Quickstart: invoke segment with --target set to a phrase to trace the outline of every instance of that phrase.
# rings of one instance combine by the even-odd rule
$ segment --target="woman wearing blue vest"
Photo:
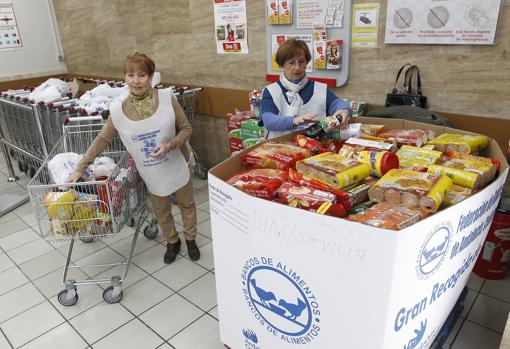
[[[336,97],[326,84],[309,80],[306,76],[306,67],[312,56],[307,45],[303,40],[289,39],[280,46],[276,54],[276,61],[283,71],[278,81],[269,85],[264,89],[260,109],[261,118],[267,131],[266,138],[268,139],[298,129],[307,128],[308,124],[316,122],[328,115],[341,116],[342,128],[346,127],[352,115],[352,110],[346,102]]]

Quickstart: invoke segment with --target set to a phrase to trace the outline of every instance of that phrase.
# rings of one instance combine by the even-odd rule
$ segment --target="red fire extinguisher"
[[[507,267],[510,261],[510,199],[504,198],[495,214],[486,239],[479,257],[475,265],[473,270],[475,274],[486,279],[495,280],[504,279]],[[503,201],[506,201],[507,207]]]

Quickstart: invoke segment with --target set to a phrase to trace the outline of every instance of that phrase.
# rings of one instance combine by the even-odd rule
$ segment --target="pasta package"
[[[496,174],[498,174],[500,170],[501,166],[501,163],[497,160],[490,158],[483,157],[477,156],[461,153],[457,151],[447,151],[444,153],[444,157],[448,159],[456,159],[475,160],[484,163],[492,164],[495,166]]]
[[[420,147],[428,141],[429,137],[429,131],[418,129],[398,129],[396,130],[391,130],[381,133],[378,137],[392,140],[396,141],[400,145],[410,145]]]
[[[283,143],[267,142],[244,154],[242,160],[244,166],[249,169],[258,168],[268,168],[280,170],[287,170],[289,167],[294,168],[297,161],[304,159],[310,156],[310,151],[296,145]]]
[[[263,199],[272,200],[276,197],[276,193],[278,189],[287,178],[287,172],[279,170],[269,169],[255,169],[251,170],[247,170],[233,176],[227,180],[227,183],[252,196],[258,197]]]
[[[284,182],[278,191],[278,202],[294,207],[303,209],[321,214],[324,214],[339,217],[346,217],[347,213],[342,205],[334,203],[335,198],[336,198],[334,194],[316,189],[310,188],[305,186],[301,186],[291,182]]]
[[[370,166],[372,176],[381,177],[390,170],[393,169],[399,168],[399,161],[398,157],[394,153],[387,151],[359,151],[355,157],[355,159]]]
[[[51,192],[47,193],[42,203],[47,207],[48,215],[51,220],[68,221],[72,219],[73,215],[73,204],[77,199],[79,195],[75,190],[71,190],[64,192]]]
[[[436,164],[429,165],[428,171],[429,173],[446,175],[452,179],[454,184],[458,184],[458,185],[476,190],[482,188],[493,179],[496,174],[496,166],[491,163],[483,162],[473,159],[449,159]]]
[[[355,148],[355,151],[368,150],[389,151],[393,152],[397,150],[396,144],[391,141],[381,141],[373,139],[350,138],[345,141],[345,145],[348,145]]]
[[[467,154],[471,154],[475,152],[479,151],[487,147],[489,142],[488,137],[480,135],[467,135],[444,133],[429,141],[428,144],[434,144],[436,150],[443,151],[457,151],[461,153]]]
[[[399,205],[395,205],[385,202],[381,202],[359,213],[348,216],[347,219],[352,221],[370,225],[375,227],[393,230],[400,230],[412,225],[422,220],[428,216],[428,214],[418,209],[414,209]]]
[[[409,170],[393,169],[384,175],[375,185],[370,188],[368,192],[370,200],[378,202],[386,201],[392,204],[401,204],[407,207],[415,208],[416,207],[428,212],[436,212],[444,199],[452,184],[452,180],[444,175],[436,175]]]
[[[298,172],[305,174],[336,189],[340,189],[359,182],[370,174],[370,167],[367,165],[351,159],[347,159],[336,154],[330,153],[324,153],[296,162],[296,168]]]
[[[363,124],[362,127],[362,133],[366,135],[373,136],[377,136],[384,131],[386,126],[385,125],[367,124]]]
[[[474,191],[471,189],[454,184],[453,184],[449,191],[448,192],[443,202],[443,206],[446,207],[454,205],[466,199],[472,195],[473,195]]]
[[[309,150],[311,154],[316,155],[327,151],[329,150],[325,149],[319,141],[312,139],[303,135],[296,135],[295,140],[296,144],[305,149]]]
[[[437,162],[441,157],[442,153],[438,151],[422,148],[407,145],[403,145],[396,153],[400,164],[400,168],[407,169],[411,169],[422,172],[426,172],[429,164],[433,164]]]

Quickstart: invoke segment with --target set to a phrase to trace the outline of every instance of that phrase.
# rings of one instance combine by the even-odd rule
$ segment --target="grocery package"
[[[386,127],[385,125],[367,124],[362,124],[362,133],[368,135],[373,136],[377,136],[384,131]]]
[[[278,24],[282,25],[283,24],[292,24],[292,22],[293,0],[278,0]]]
[[[250,195],[264,199],[271,200],[275,199],[276,192],[278,189],[287,178],[287,172],[279,170],[269,169],[254,169],[241,172],[231,177],[231,178],[226,181],[233,186]]]
[[[371,169],[371,175],[379,178],[386,174],[389,170],[399,168],[399,161],[398,157],[394,153],[387,151],[370,151],[364,150],[356,153],[353,157],[358,161],[367,164]]]
[[[336,196],[331,193],[311,188],[305,186],[301,186],[291,182],[284,182],[278,191],[278,202],[294,207],[303,209],[321,214],[329,215],[337,217],[346,217],[347,213],[343,206],[334,202]]]
[[[356,214],[348,216],[347,219],[353,221],[369,225],[376,227],[394,230],[401,230],[420,221],[428,216],[428,214],[418,209],[414,209],[399,205],[395,205],[387,202],[381,202],[368,209]]]
[[[347,159],[336,154],[330,153],[324,153],[296,162],[296,170],[301,173],[306,174],[315,179],[337,189],[341,189],[355,183],[359,182],[370,174],[370,167],[367,165],[351,159]]]
[[[442,155],[442,153],[438,151],[406,145],[402,145],[396,153],[398,157],[401,169],[410,169],[422,172],[426,172],[429,165],[434,164],[439,160]]]
[[[474,191],[472,189],[453,184],[449,191],[447,193],[442,205],[446,207],[457,204],[458,203],[466,199],[472,195],[473,195]]]
[[[475,152],[479,151],[487,147],[489,140],[486,136],[478,135],[472,135],[456,134],[444,133],[435,138],[431,139],[428,143],[434,145],[436,150],[443,151],[457,151],[461,153],[467,154],[471,154]]]
[[[326,69],[341,69],[342,65],[343,40],[326,40],[327,54],[327,60]]]
[[[310,151],[311,154],[315,155],[328,151],[322,145],[319,141],[310,138],[303,135],[296,135],[295,140],[296,144]]]
[[[241,131],[242,147],[246,148],[250,147],[264,140],[265,131],[264,127],[259,125],[259,123],[257,119],[250,118],[245,120],[241,121]]]
[[[481,162],[495,165],[496,174],[498,174],[500,170],[501,166],[501,163],[497,160],[489,158],[478,156],[466,154],[456,151],[445,151],[443,155],[445,159],[458,159],[473,160]]]
[[[427,167],[429,173],[446,175],[452,179],[454,184],[456,184],[476,190],[484,187],[496,176],[496,167],[494,164],[480,161],[475,159],[446,159],[448,160],[441,161],[436,164],[431,164]]]
[[[345,141],[345,145],[354,146],[356,152],[364,150],[392,151],[393,152],[397,150],[397,147],[395,143],[391,141],[386,141],[370,139],[359,138],[350,138]]]
[[[255,115],[251,112],[242,112],[236,111],[235,113],[231,113],[227,114],[227,127],[228,137],[230,152],[233,153],[244,149],[244,146],[242,144],[241,123],[246,120],[255,118]]]
[[[375,205],[376,203],[372,201],[369,200],[361,203],[351,208],[348,212],[349,215],[360,213],[369,209]]]
[[[372,186],[365,183],[356,184],[343,189],[342,190],[336,189],[309,176],[298,172],[290,168],[288,169],[288,179],[293,182],[303,186],[329,192],[336,196],[336,202],[342,204],[346,210],[350,210],[354,206],[368,200],[368,189]]]
[[[73,207],[72,203],[78,198],[79,194],[75,190],[71,190],[64,192],[48,192],[45,196],[43,200],[43,204],[47,207],[48,215],[51,220],[67,221],[72,219],[73,213]]]
[[[310,152],[308,150],[295,145],[284,143],[278,143],[270,141],[259,146],[243,155],[242,161],[244,166],[249,169],[258,168],[269,168],[282,170],[286,170],[290,167],[294,168],[297,161],[304,159],[310,156]]]
[[[260,104],[262,97],[262,92],[259,90],[254,90],[250,92],[249,93],[249,98],[250,110],[256,118],[260,118]]]
[[[441,204],[452,183],[451,179],[443,175],[435,175],[409,170],[393,169],[388,172],[373,186],[368,191],[370,200],[378,202],[386,201],[392,204],[401,204],[407,207],[418,207],[428,212],[436,212]]]
[[[427,142],[431,135],[433,136],[432,132],[419,129],[411,129],[407,130],[403,129],[398,129],[396,130],[390,130],[379,134],[378,137],[392,140],[396,141],[398,145],[410,145],[420,147]]]
[[[327,135],[328,139],[337,140],[346,140],[350,138],[358,138],[361,136],[362,130],[362,124],[358,123],[353,123],[348,125],[346,129],[342,129],[338,128],[331,130]]]

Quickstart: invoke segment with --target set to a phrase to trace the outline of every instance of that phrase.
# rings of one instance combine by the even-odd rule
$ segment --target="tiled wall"
[[[114,76],[122,74],[121,61],[126,55],[136,50],[152,55],[163,74],[163,80],[199,85],[248,90],[265,86],[265,45],[264,0],[247,0],[249,55],[217,55],[214,36],[213,2],[209,0],[53,0],[58,21],[69,72],[75,73]],[[349,83],[336,91],[339,96],[363,99],[378,105],[384,104],[385,93],[392,87],[396,71],[404,62],[413,62],[421,68],[425,94],[429,97],[430,108],[439,111],[471,115],[491,116],[510,119],[508,112],[510,108],[510,73],[510,60],[507,55],[510,48],[510,0],[503,0],[496,38],[497,45],[491,46],[412,45],[384,45],[384,34],[387,0],[380,0],[381,10],[378,49],[352,49]]]

